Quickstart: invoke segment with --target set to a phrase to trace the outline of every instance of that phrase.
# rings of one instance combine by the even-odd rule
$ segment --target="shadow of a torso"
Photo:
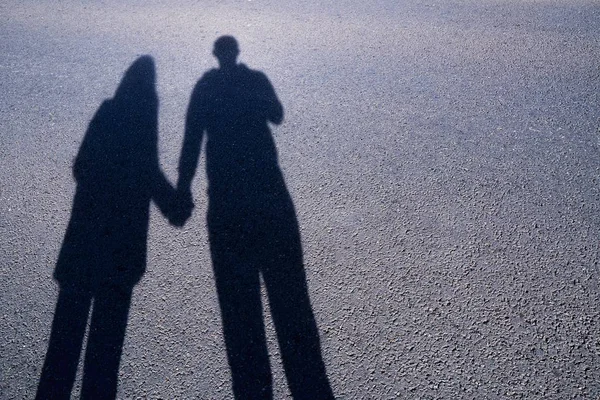
[[[146,262],[146,249],[150,203],[155,186],[151,181],[156,176],[157,156],[156,106],[133,108],[113,99],[103,103],[90,125],[74,165],[74,174],[78,183],[69,225],[55,272],[55,277],[62,287],[71,285],[94,292],[107,283],[123,286],[133,286],[145,272]]]
[[[208,222],[210,234],[215,235],[227,230],[227,236],[235,241],[244,240],[237,246],[252,252],[245,251],[247,257],[258,258],[272,256],[273,246],[285,240],[286,252],[293,251],[295,257],[301,257],[300,240],[294,207],[278,164],[277,153],[268,122],[280,123],[283,116],[283,110],[266,76],[260,72],[251,70],[242,64],[231,71],[211,70],[200,81],[195,92],[197,98],[192,100],[195,105],[189,108],[199,113],[198,118],[207,135],[206,152],[206,165],[209,184],[209,201]]]

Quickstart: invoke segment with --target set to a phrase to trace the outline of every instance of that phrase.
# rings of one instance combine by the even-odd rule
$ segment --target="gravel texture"
[[[188,101],[198,79],[217,64],[211,54],[214,39],[226,33],[238,38],[243,63],[268,75],[286,112],[283,124],[272,128],[283,173],[295,206],[300,227],[310,299],[320,333],[321,351],[333,391],[339,399],[600,399],[600,129],[600,6],[595,1],[333,1],[212,1],[79,2],[46,0],[33,2],[4,1],[0,6],[0,249],[0,399],[34,398],[46,352],[59,287],[52,276],[70,215],[75,187],[71,166],[90,121],[102,101],[112,97],[126,69],[139,55],[151,54],[157,66],[160,165],[171,182],[175,182]],[[172,228],[154,205],[151,211],[147,271],[134,290],[119,374],[118,399],[232,399],[231,384],[208,243],[206,182],[203,157],[192,187],[197,208],[183,229]],[[264,311],[276,399],[290,397],[268,306]],[[81,385],[81,367],[75,382],[75,398]]]

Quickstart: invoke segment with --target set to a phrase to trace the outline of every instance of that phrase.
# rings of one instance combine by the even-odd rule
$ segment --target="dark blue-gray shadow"
[[[238,47],[234,38],[226,36],[216,40],[214,55],[218,58],[220,67],[209,71],[199,80],[192,94],[187,114],[186,129],[179,169],[178,191],[189,194],[192,179],[195,174],[202,145],[205,140],[209,203],[207,221],[211,253],[229,364],[231,369],[234,397],[240,399],[272,398],[272,377],[267,349],[260,291],[260,276],[264,282],[289,387],[295,399],[333,399],[321,353],[319,336],[307,289],[301,241],[295,210],[278,163],[276,148],[268,123],[279,124],[283,118],[283,109],[270,82],[264,74],[237,63]]]
[[[113,98],[103,102],[90,123],[74,163],[73,172],[77,185],[70,219],[59,256],[54,275],[60,287],[48,348],[37,392],[36,399],[66,399],[70,398],[82,349],[88,317],[91,311],[91,320],[85,355],[81,399],[114,399],[116,395],[118,372],[133,288],[145,272],[150,201],[155,201],[164,214],[174,207],[175,191],[164,177],[159,167],[157,145],[158,98],[155,87],[155,67],[151,57],[143,56],[136,60],[126,72]]]

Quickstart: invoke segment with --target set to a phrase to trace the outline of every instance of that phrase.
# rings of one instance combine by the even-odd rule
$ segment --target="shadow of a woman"
[[[66,399],[70,397],[82,348],[89,313],[92,312],[84,363],[81,398],[96,399],[113,399],[116,395],[118,373],[133,288],[145,272],[150,201],[154,200],[163,213],[167,212],[176,193],[159,169],[157,143],[157,124],[158,102],[155,86],[155,69],[153,59],[148,55],[137,59],[126,72],[113,98],[103,102],[90,123],[74,163],[73,171],[77,186],[70,220],[59,256],[54,275],[60,287],[48,348],[37,392],[37,399]]]
[[[199,80],[192,94],[187,114],[185,137],[179,167],[178,192],[191,203],[191,182],[195,173],[204,135],[206,139],[206,161],[209,203],[207,219],[210,247],[235,398],[259,399],[272,397],[272,379],[267,348],[260,293],[260,276],[264,282],[289,387],[295,399],[333,399],[321,354],[319,337],[307,290],[300,234],[294,206],[278,164],[276,148],[267,122],[278,124],[283,120],[283,109],[270,82],[264,74],[237,63],[238,45],[234,37],[224,36],[215,41],[214,52],[220,67],[208,72]]]

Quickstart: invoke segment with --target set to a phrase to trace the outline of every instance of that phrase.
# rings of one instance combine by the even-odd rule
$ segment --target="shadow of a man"
[[[157,126],[158,100],[155,87],[155,67],[151,56],[144,56],[137,59],[126,72],[113,98],[103,102],[90,123],[74,163],[73,172],[77,185],[71,216],[54,273],[60,287],[48,348],[37,392],[36,399],[66,399],[70,398],[81,351],[89,313],[92,312],[84,364],[81,399],[115,399],[118,373],[133,288],[145,272],[150,201],[154,200],[164,214],[172,208],[176,193],[159,169],[157,144],[158,136]]]
[[[324,399],[333,398],[321,354],[319,336],[307,290],[300,235],[294,207],[278,165],[276,148],[267,122],[278,124],[283,120],[283,109],[270,82],[265,75],[236,62],[239,51],[237,41],[232,36],[223,36],[214,43],[214,54],[219,62],[219,68],[208,71],[198,82],[192,94],[187,114],[185,137],[179,167],[178,192],[191,205],[191,182],[195,173],[203,139],[206,135],[206,161],[209,203],[207,221],[211,253],[229,364],[231,369],[234,397],[255,399],[272,397],[272,381],[261,305],[260,276],[264,281],[287,379],[292,395],[297,399]]]

